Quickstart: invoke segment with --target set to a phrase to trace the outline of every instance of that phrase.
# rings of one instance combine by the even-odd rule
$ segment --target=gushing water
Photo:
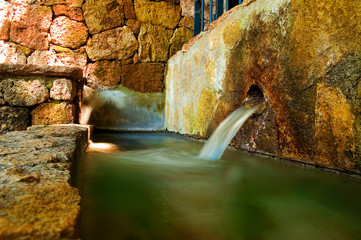
[[[224,120],[218,127],[214,132],[209,139],[202,148],[199,154],[200,157],[208,159],[215,160],[219,159],[225,150],[229,143],[233,138],[239,129],[243,124],[261,105],[261,103],[256,105],[251,108],[245,105],[235,111]]]

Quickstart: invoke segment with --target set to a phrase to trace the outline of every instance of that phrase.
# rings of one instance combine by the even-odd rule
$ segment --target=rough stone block
[[[50,91],[50,98],[57,100],[64,100],[73,101],[73,100],[76,95],[77,91],[76,84],[75,82],[68,79],[57,79],[53,81],[53,85]]]
[[[60,102],[62,103],[42,103],[31,112],[32,120],[32,125],[44,125],[63,124],[67,124],[74,123],[75,121],[76,108],[74,104],[69,103],[65,102]]]
[[[97,61],[99,62],[92,63],[87,65],[86,73],[87,85],[88,86],[94,89],[104,89],[115,88],[120,83],[121,79],[121,71],[122,73],[121,65],[120,61]]]
[[[27,108],[15,107],[4,106],[0,106],[0,135],[11,131],[17,131],[24,130],[28,127],[30,118],[30,113],[28,109]]]
[[[54,15],[57,16],[64,16],[64,15],[68,17],[72,20],[79,21],[84,21],[82,9],[80,8],[76,8],[65,5],[54,5],[53,7]]]
[[[70,51],[68,52],[56,53],[53,51],[41,51],[35,50],[28,58],[28,64],[31,64],[43,66],[47,65],[50,66],[58,65],[58,66],[79,67],[77,68],[85,69],[85,68],[87,61],[87,56],[84,54],[80,54]]]
[[[3,0],[0,0],[0,40],[7,40],[9,39],[10,27],[10,15],[12,11],[12,5],[9,3]]]
[[[135,91],[142,92],[162,92],[164,88],[163,80],[164,76],[164,71],[165,65],[162,63],[142,63],[138,64],[128,65],[122,67],[122,85],[126,87]]]
[[[145,24],[141,26],[140,31],[138,38],[139,44],[139,57],[142,62],[166,62],[168,59],[168,55],[170,43],[169,41],[168,32],[166,28],[159,26],[154,26],[150,24]]]
[[[80,47],[86,43],[88,35],[87,27],[83,23],[72,20],[64,16],[60,16],[55,19],[51,25],[50,30],[51,42],[57,45],[64,47],[75,49]]]
[[[170,56],[174,55],[177,51],[181,50],[183,45],[189,41],[193,36],[193,32],[190,29],[183,27],[176,29],[171,39],[170,44],[171,44],[170,49],[169,56]]]
[[[26,56],[15,44],[9,43],[4,42],[0,40],[0,63],[6,63],[21,64],[25,64],[26,62]]]
[[[138,49],[138,42],[135,37],[131,29],[125,26],[125,27],[115,29],[106,31],[102,33],[94,35],[90,40],[89,38],[86,49],[88,55],[90,59],[94,61],[101,60],[110,60],[114,59],[121,60],[125,60],[132,57]]]
[[[49,98],[49,93],[48,89],[45,85],[46,81],[40,77],[38,78],[34,78],[26,80],[22,78],[10,78],[0,81],[0,89],[3,93],[4,100],[12,106],[33,106],[43,102]]]
[[[126,24],[135,34],[139,34],[141,25],[141,22],[137,20],[133,19],[128,19],[130,20],[127,20]]]
[[[136,16],[138,20],[156,25],[162,26],[170,29],[174,29],[178,24],[181,17],[181,10],[180,6],[173,4],[173,3],[161,1],[162,2],[156,2],[145,0],[135,0],[135,4],[134,2]]]
[[[42,50],[48,49],[49,45],[49,41],[48,34],[49,30],[52,20],[52,9],[49,7],[37,5],[15,5],[11,25],[10,36],[11,40],[17,43],[33,49]]]
[[[93,35],[113,28],[120,27],[124,25],[124,13],[122,8],[116,0],[86,0],[83,6],[83,13],[85,20],[86,24],[89,29],[89,33]]]

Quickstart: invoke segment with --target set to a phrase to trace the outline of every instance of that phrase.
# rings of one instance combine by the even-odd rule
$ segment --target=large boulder
[[[118,2],[117,0],[86,0],[83,6],[83,13],[87,26],[89,29],[89,33],[93,35],[110,29],[123,26],[125,22],[124,19],[124,14],[122,6]]]
[[[138,42],[135,37],[131,29],[125,26],[120,28],[115,29],[106,31],[102,33],[94,35],[93,37],[89,39],[87,45],[86,50],[88,55],[90,59],[94,61],[101,60],[113,60],[115,59],[120,60],[124,60],[130,58],[135,54],[138,49]]]
[[[10,31],[10,36],[11,40],[17,43],[33,49],[40,50],[44,50],[48,49],[49,45],[49,41],[48,34],[50,26],[52,21],[52,17],[53,13],[51,8],[46,6],[42,6],[35,4],[37,5],[14,5],[14,11],[13,13]]]
[[[240,106],[255,93],[262,94],[266,103],[266,108],[261,114],[247,121],[232,143],[241,148],[328,167],[361,173],[361,115],[360,111],[361,47],[361,22],[357,20],[361,15],[361,6],[360,2],[323,0],[319,1],[285,0],[277,1],[258,0],[245,1],[243,5],[236,7],[212,24],[211,30],[202,33],[183,46],[183,50],[172,57],[168,63],[166,82],[166,123],[168,130],[207,138],[229,114]]]

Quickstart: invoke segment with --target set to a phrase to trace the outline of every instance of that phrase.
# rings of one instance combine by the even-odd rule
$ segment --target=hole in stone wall
[[[247,102],[256,103],[263,102],[264,100],[264,96],[262,90],[256,85],[252,85],[249,89],[247,93],[246,103]]]

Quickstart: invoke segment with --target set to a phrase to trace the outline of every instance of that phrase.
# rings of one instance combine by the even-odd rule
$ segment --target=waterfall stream
[[[243,106],[236,110],[225,119],[217,128],[205,144],[200,151],[199,156],[202,158],[208,159],[215,160],[219,159],[232,139],[243,124],[261,105],[260,103],[250,108],[246,105]]]

